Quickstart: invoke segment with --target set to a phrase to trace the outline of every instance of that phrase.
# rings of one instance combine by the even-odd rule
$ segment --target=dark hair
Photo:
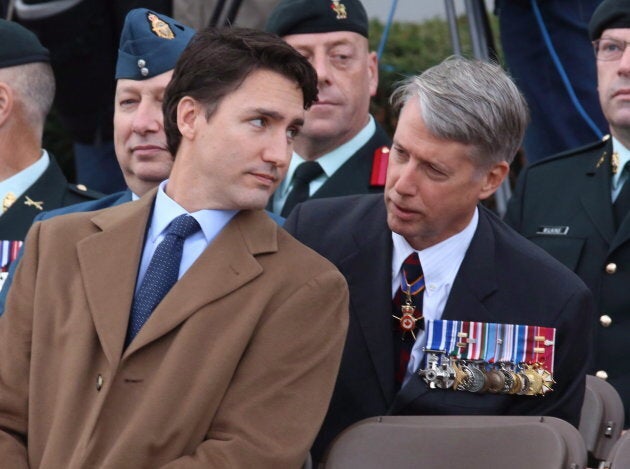
[[[208,28],[197,33],[183,52],[176,65],[170,82],[166,89],[163,103],[164,125],[169,151],[175,156],[181,141],[181,136],[177,124],[177,109],[179,101],[187,95],[206,106],[206,120],[210,118],[224,97],[237,89],[252,72],[263,69],[275,72],[295,82],[303,91],[304,109],[308,109],[317,98],[317,78],[316,71],[302,55],[277,36],[258,30],[242,28]]]

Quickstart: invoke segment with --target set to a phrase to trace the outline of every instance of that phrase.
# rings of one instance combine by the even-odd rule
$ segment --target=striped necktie
[[[401,272],[401,285],[394,296],[393,303],[394,311],[393,315],[394,323],[394,360],[395,380],[398,387],[402,385],[406,372],[417,331],[424,328],[424,320],[422,316],[422,310],[425,285],[424,276],[418,255],[415,251],[403,261]]]

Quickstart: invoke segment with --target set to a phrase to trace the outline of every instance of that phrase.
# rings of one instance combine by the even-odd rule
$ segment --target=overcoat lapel
[[[610,140],[600,155],[599,151],[594,159],[592,167],[584,174],[583,188],[580,198],[581,203],[596,228],[608,244],[612,243],[615,232],[615,225],[612,208],[611,199],[611,165],[612,144]]]
[[[351,306],[365,340],[370,358],[372,362],[386,402],[391,402],[394,394],[393,346],[391,310],[391,263],[392,249],[391,232],[387,226],[385,206],[380,197],[369,223],[360,225],[374,227],[368,231],[356,229],[352,235],[358,249],[339,263],[340,270],[344,273],[349,286]]]
[[[484,300],[498,289],[496,278],[494,237],[488,219],[488,214],[484,208],[479,206],[479,222],[475,233],[458,272],[442,315],[442,319],[472,320],[484,322],[501,322],[500,318],[488,310],[484,304]],[[428,385],[415,373],[404,387],[398,393],[388,413],[393,414],[401,413],[404,408],[424,394],[429,391]]]
[[[262,268],[255,258],[255,254],[277,250],[276,224],[261,211],[244,211],[236,215],[207,248],[161,302],[136,337],[123,353],[124,342],[134,293],[138,267],[147,225],[155,196],[155,190],[136,202],[98,213],[92,220],[102,231],[86,238],[78,244],[79,262],[90,310],[98,336],[108,360],[114,365],[127,356],[172,330],[200,308],[237,289],[262,273]],[[116,278],[120,288],[118,295],[111,295],[111,278]]]
[[[97,213],[92,219],[98,232],[82,240],[77,247],[80,268],[88,304],[99,340],[108,359],[113,366],[119,362],[122,354],[136,280],[147,225],[155,196],[154,190],[136,202],[125,204]],[[112,294],[112,279],[116,279],[116,294]]]
[[[155,310],[124,353],[125,357],[151,342],[168,333],[201,308],[233,292],[263,273],[262,267],[253,255],[265,252],[277,251],[276,224],[261,211],[242,211],[232,219],[169,292]]]

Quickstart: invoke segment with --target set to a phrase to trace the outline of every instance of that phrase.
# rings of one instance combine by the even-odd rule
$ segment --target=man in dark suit
[[[594,43],[600,104],[609,125],[611,135],[598,142],[557,155],[530,166],[520,176],[513,196],[509,203],[505,221],[526,237],[544,249],[579,275],[590,288],[595,298],[597,311],[590,320],[594,329],[594,361],[590,372],[603,379],[607,379],[621,395],[626,411],[625,426],[630,425],[630,364],[625,358],[630,322],[630,220],[626,215],[630,206],[630,184],[626,183],[629,169],[626,164],[630,159],[630,121],[628,113],[628,96],[630,92],[630,53],[626,46],[630,38],[630,0],[606,0],[595,10],[589,25],[589,34]]]
[[[297,206],[284,225],[296,238],[331,260],[347,278],[351,294],[350,325],[339,376],[328,413],[312,452],[316,460],[339,432],[360,419],[383,414],[447,414],[552,415],[577,425],[583,398],[590,343],[589,317],[592,313],[592,295],[575,274],[509,228],[478,202],[491,196],[509,172],[509,163],[519,147],[527,120],[526,104],[515,85],[497,65],[452,58],[407,81],[394,93],[393,102],[402,107],[391,152],[384,196],[368,195],[305,202]],[[455,365],[440,384],[430,378],[430,353],[423,351],[438,320],[485,322],[489,332],[499,324],[555,328],[556,338],[543,337],[544,346],[554,346],[555,358],[549,357],[544,365],[553,371],[555,382],[552,393],[537,393],[528,388],[538,379],[534,374],[524,388],[496,387],[495,378],[505,385],[496,362],[511,363],[510,369],[530,373],[528,366],[543,360],[515,359],[509,350],[488,359],[476,370],[473,364]],[[459,331],[457,348],[475,347],[472,331]],[[484,334],[489,351],[508,343],[497,335],[494,343]],[[410,276],[412,259],[422,269]],[[461,371],[473,374],[462,379]]]
[[[52,156],[41,147],[44,125],[55,95],[55,81],[50,64],[49,52],[41,44],[34,34],[18,24],[0,19],[0,241],[22,241],[35,216],[43,211],[98,198],[103,194],[87,190],[85,186],[69,184]]]
[[[137,201],[95,212],[71,214],[38,223],[30,230],[0,326],[0,454],[5,467],[298,467],[302,464],[325,414],[337,372],[347,325],[348,294],[345,280],[333,265],[292,238],[263,212],[268,198],[286,172],[294,137],[303,123],[305,111],[317,96],[316,73],[305,59],[280,39],[263,31],[231,29],[207,29],[196,34],[181,55],[164,96],[164,121],[168,150],[176,157],[169,178]],[[143,13],[158,34],[170,37],[178,32],[152,12]]]
[[[383,192],[390,138],[369,113],[370,98],[376,93],[378,82],[378,67],[376,53],[369,51],[367,14],[360,0],[349,0],[342,3],[328,0],[283,0],[272,10],[265,29],[277,34],[308,58],[318,73],[318,100],[307,113],[305,125],[295,142],[295,151],[286,177],[273,196],[269,208],[276,213],[286,216],[295,204],[309,198],[319,198],[364,193]]]

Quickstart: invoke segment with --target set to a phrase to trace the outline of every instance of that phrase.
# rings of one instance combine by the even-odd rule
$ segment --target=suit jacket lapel
[[[593,166],[585,173],[583,188],[580,198],[581,202],[589,217],[603,238],[610,244],[612,241],[615,233],[614,220],[611,201],[611,167],[612,141],[610,140],[601,154],[596,154],[594,159]]]
[[[349,286],[352,311],[364,336],[370,358],[381,386],[385,402],[391,402],[394,394],[394,383],[391,305],[391,264],[392,248],[391,233],[386,222],[386,213],[382,197],[378,197],[376,209],[371,212],[372,216],[365,223],[355,229],[353,236],[357,247],[356,251],[339,263],[339,267],[346,277]],[[370,230],[362,229],[369,225]]]
[[[149,319],[125,351],[125,357],[172,330],[201,308],[214,301],[233,292],[260,275],[264,271],[254,256],[261,253],[277,251],[277,225],[261,211],[242,211],[232,219],[182,277],[173,287],[156,308]]]
[[[495,260],[495,250],[494,237],[488,219],[489,214],[485,208],[479,206],[479,222],[475,233],[457,274],[442,315],[442,319],[472,320],[487,322],[501,322],[500,318],[488,311],[484,304],[484,300],[498,289],[494,264]],[[398,393],[390,409],[391,414],[398,413],[417,398],[429,391],[428,387],[415,372],[412,377],[404,387]]]

